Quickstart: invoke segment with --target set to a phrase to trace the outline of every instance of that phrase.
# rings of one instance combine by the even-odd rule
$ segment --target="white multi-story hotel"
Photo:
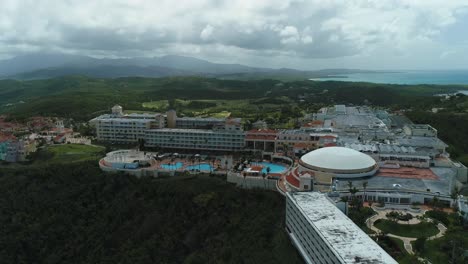
[[[212,129],[170,129],[172,128],[154,129],[146,130],[145,139],[145,145],[151,147],[156,147],[182,149],[213,150],[226,151],[238,151],[244,148],[245,144],[245,135],[243,130],[241,129],[240,120],[232,120],[228,119],[223,126],[217,126]]]
[[[140,140],[144,140],[146,146],[153,147],[181,149],[213,150],[228,151],[238,151],[244,148],[245,142],[245,134],[241,126],[241,119],[231,118],[220,119],[218,118],[184,118],[177,117],[175,111],[171,110],[166,115],[160,114],[123,114],[122,107],[117,105],[112,108],[112,114],[108,114],[102,115],[91,120],[90,123],[96,127],[97,140],[125,144],[138,142]]]
[[[388,264],[397,263],[394,259],[356,225],[341,211],[336,206],[326,195],[316,192],[287,192],[286,211],[286,225],[287,231],[293,243],[298,249],[306,263],[325,263],[329,264],[348,263],[383,263]]]

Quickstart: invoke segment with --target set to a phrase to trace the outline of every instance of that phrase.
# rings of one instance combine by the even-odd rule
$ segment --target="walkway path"
[[[389,209],[385,210],[374,210],[378,213],[366,220],[367,226],[368,228],[376,232],[376,233],[380,233],[382,231],[373,225],[378,219],[387,219],[386,214],[389,212],[394,211],[396,210],[392,210]],[[412,247],[411,242],[416,240],[418,238],[408,237],[399,236],[392,234],[388,234],[389,237],[393,237],[399,239],[403,241],[405,250],[410,254],[414,254]],[[428,238],[428,240],[431,240],[442,237],[445,233],[447,229],[445,226],[439,223],[437,226],[438,230],[439,228],[439,233],[435,235]],[[419,220],[414,218],[414,220],[412,219],[413,221],[410,220],[407,224],[416,224],[420,222]],[[430,222],[433,219],[429,219]],[[422,214],[418,214],[416,215],[420,215]]]

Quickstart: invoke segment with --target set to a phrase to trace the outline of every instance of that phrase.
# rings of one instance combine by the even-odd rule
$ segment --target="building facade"
[[[145,130],[145,146],[162,148],[179,149],[207,150],[226,151],[239,151],[243,149],[245,144],[245,136],[243,131],[234,129],[226,128],[219,128],[210,130],[208,129],[171,129],[169,128]]]
[[[241,127],[241,119],[231,118],[198,118],[186,117],[178,118],[174,110],[168,111],[166,115],[160,114],[123,114],[121,106],[114,106],[111,114],[102,115],[91,120],[90,123],[96,127],[97,140],[116,143],[131,144],[141,141],[145,142],[145,146],[152,147],[175,149],[211,150],[228,151],[238,151],[243,149],[245,145],[245,134]]]
[[[314,192],[287,192],[286,211],[286,229],[293,243],[297,248],[304,259],[306,263],[321,263],[326,264],[349,263],[383,263],[388,264],[397,263],[394,259],[356,225],[341,211],[336,206],[325,194]]]

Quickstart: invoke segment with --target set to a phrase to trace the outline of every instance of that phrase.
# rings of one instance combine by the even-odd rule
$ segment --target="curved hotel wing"
[[[315,192],[287,192],[286,213],[286,228],[291,239],[307,263],[328,263],[332,264],[341,263],[380,263],[391,264],[397,262],[335,206],[331,200],[323,194]]]

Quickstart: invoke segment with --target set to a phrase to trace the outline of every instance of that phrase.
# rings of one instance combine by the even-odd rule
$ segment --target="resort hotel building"
[[[319,148],[301,156],[296,163],[283,177],[284,190],[289,191],[317,191],[330,193],[339,197],[350,196],[353,188],[355,196],[365,201],[372,201],[385,203],[387,207],[396,206],[407,206],[413,203],[427,204],[431,202],[435,197],[447,206],[453,206],[455,202],[450,196],[455,187],[467,182],[468,169],[462,164],[452,160],[446,150],[447,145],[437,137],[437,130],[428,125],[415,125],[409,120],[397,114],[389,114],[382,110],[375,110],[367,107],[345,106],[340,105],[321,109],[318,113],[311,115],[310,120],[306,119],[303,127],[318,130],[330,129],[336,136],[335,146]]]
[[[161,147],[175,149],[208,150],[227,151],[241,151],[244,147],[244,140],[245,136],[243,132],[240,128],[240,123],[236,120],[226,120],[224,124],[216,126],[211,129],[188,129],[172,128],[151,129],[145,130],[145,146],[154,147]]]
[[[176,113],[173,109],[164,114],[124,114],[121,106],[116,105],[112,109],[112,113],[102,115],[91,120],[90,124],[95,125],[97,140],[123,144],[127,144],[136,143],[142,141],[149,147],[176,149],[211,150],[212,151],[238,151],[244,148],[245,142],[245,134],[241,126],[241,119],[235,118],[211,118],[177,117]]]
[[[323,263],[335,264],[340,263],[383,263],[387,264],[398,263],[374,241],[355,224],[324,194],[316,192],[288,192],[286,196],[286,230],[292,241],[304,259],[306,263],[310,264]]]

